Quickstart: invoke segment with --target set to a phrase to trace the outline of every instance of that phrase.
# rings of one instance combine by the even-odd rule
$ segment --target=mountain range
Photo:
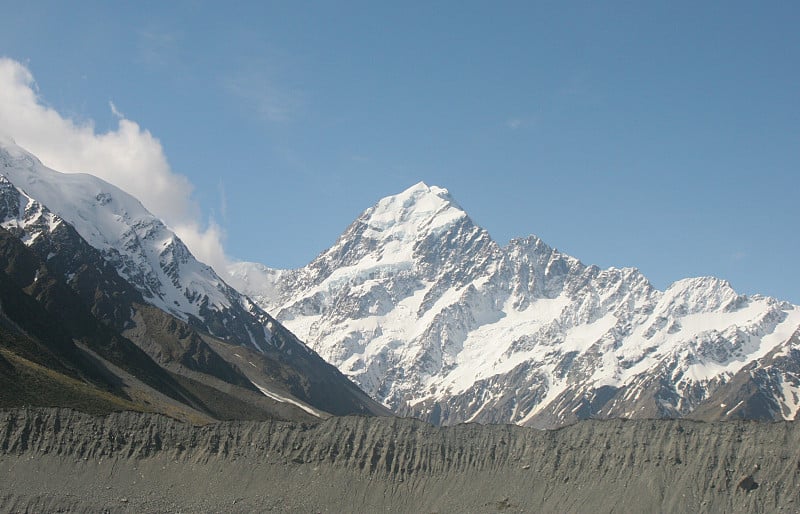
[[[800,402],[800,307],[771,297],[739,295],[726,281],[711,277],[682,279],[660,292],[635,268],[600,269],[554,249],[535,236],[515,239],[505,246],[498,245],[486,230],[476,225],[445,189],[418,183],[400,194],[384,198],[357,218],[330,248],[300,270],[275,270],[258,263],[235,263],[225,278],[376,399],[399,413],[441,425],[466,422],[509,423],[551,428],[587,418],[634,418],[693,417],[701,419],[796,419]]]
[[[127,409],[159,412],[190,421],[275,418],[306,421],[346,414],[413,416],[435,424],[508,423],[550,428],[589,418],[795,419],[800,409],[800,307],[770,297],[738,294],[726,281],[711,277],[684,279],[658,291],[637,269],[589,266],[530,235],[501,246],[461,208],[445,189],[420,183],[365,210],[330,247],[304,268],[280,271],[257,263],[236,262],[220,274],[196,259],[178,236],[131,195],[91,175],[54,172],[8,138],[0,138],[0,406],[70,406],[93,412]]]

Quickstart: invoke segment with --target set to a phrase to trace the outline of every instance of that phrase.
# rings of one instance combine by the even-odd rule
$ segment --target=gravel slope
[[[0,511],[21,512],[255,512],[800,512],[800,429],[793,423],[658,421],[587,421],[551,432],[513,426],[463,425],[439,428],[410,419],[342,417],[311,425],[282,422],[227,422],[197,427],[158,415],[121,413],[99,418],[62,409],[24,409],[0,412]],[[750,473],[755,483],[747,492],[738,483]]]

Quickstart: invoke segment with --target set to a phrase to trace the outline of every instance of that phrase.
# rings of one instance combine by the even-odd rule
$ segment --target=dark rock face
[[[0,411],[0,510],[45,510],[145,512],[175,511],[406,512],[775,512],[795,506],[800,499],[800,429],[793,423],[662,421],[585,421],[552,432],[512,426],[462,425],[439,428],[414,420],[391,418],[333,418],[315,425],[279,422],[228,422],[196,427],[160,416],[124,413],[99,418],[62,409]]]
[[[4,229],[0,228],[0,281],[5,304],[2,309],[2,316],[6,321],[10,334],[1,341],[0,348],[9,350],[56,372],[83,379],[124,396],[115,385],[115,380],[109,377],[75,345],[77,340],[108,361],[139,377],[149,385],[176,399],[185,399],[185,393],[169,374],[150,359],[141,349],[106,325],[99,322],[73,290],[66,285],[21,242]],[[15,403],[6,393],[3,403],[7,405]]]

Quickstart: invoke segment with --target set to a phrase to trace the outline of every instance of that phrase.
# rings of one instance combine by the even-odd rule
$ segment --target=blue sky
[[[800,219],[800,2],[779,2],[251,2],[222,7],[212,2],[82,2],[7,3],[0,21],[0,54],[29,70],[40,103],[78,126],[89,126],[98,135],[119,130],[120,119],[131,120],[159,142],[172,174],[188,179],[199,225],[215,224],[230,258],[258,261],[274,267],[300,267],[329,245],[363,209],[421,180],[448,188],[464,209],[500,243],[532,233],[589,264],[639,267],[659,289],[684,276],[713,275],[729,280],[739,292],[768,294],[800,303],[797,229]]]

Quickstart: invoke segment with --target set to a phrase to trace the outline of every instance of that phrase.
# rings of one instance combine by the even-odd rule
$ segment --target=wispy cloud
[[[367,164],[371,162],[371,159],[367,156],[360,154],[354,154],[350,156],[350,160],[353,162],[363,164]]]
[[[124,114],[120,112],[113,101],[109,101],[109,106],[113,115],[118,119],[120,119],[120,120],[125,118]]]
[[[180,39],[179,33],[154,26],[149,26],[138,31],[137,38],[137,42],[138,58],[141,63],[151,68],[160,68],[168,66],[173,59]]]
[[[223,79],[223,87],[232,95],[244,103],[245,107],[257,117],[268,122],[285,122],[293,120],[297,116],[302,105],[302,94],[298,91],[279,84],[272,78],[267,70],[258,68],[247,68],[234,73]]]
[[[172,171],[158,139],[135,122],[126,118],[112,101],[108,105],[118,122],[117,128],[104,132],[97,132],[93,120],[77,121],[49,107],[41,97],[32,73],[23,63],[7,58],[0,58],[0,130],[8,134],[21,146],[35,154],[45,165],[62,172],[88,172],[101,178],[136,196],[144,206],[171,226],[197,257],[222,272],[228,261],[223,248],[224,233],[221,227],[212,222],[203,224],[199,207],[192,198],[193,187],[188,178]]]
[[[572,71],[556,92],[557,96],[563,97],[578,96],[583,95],[590,92],[590,75],[585,70],[577,69]]]
[[[531,117],[511,117],[505,121],[505,126],[511,130],[517,130],[529,127],[535,124],[535,119]]]
[[[731,260],[735,262],[740,262],[744,261],[748,258],[748,254],[746,252],[742,251],[735,251],[731,256]]]
[[[220,215],[223,221],[223,223],[227,223],[227,209],[228,205],[226,192],[223,180],[221,178],[218,185],[218,189],[220,198]]]

